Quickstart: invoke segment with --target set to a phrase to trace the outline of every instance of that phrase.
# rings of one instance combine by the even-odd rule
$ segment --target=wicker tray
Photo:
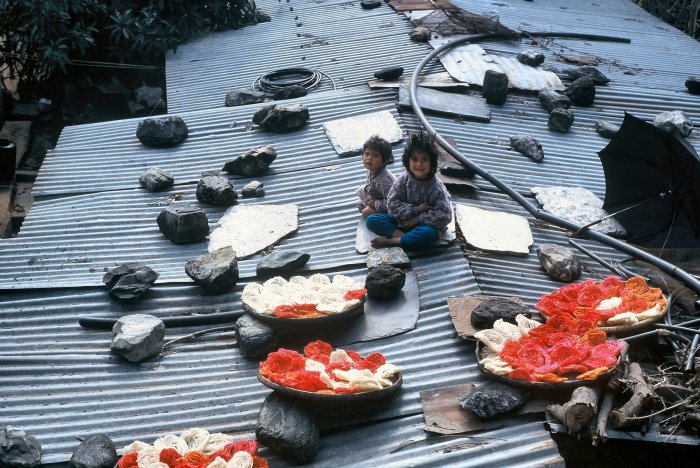
[[[364,313],[364,307],[365,299],[363,298],[359,303],[341,312],[314,317],[304,318],[281,318],[259,312],[249,305],[244,301],[242,301],[242,306],[245,311],[257,319],[270,325],[274,328],[288,329],[292,329],[311,326],[329,324],[341,321],[345,319],[357,316]]]
[[[629,325],[611,326],[600,326],[598,327],[608,335],[625,336],[635,333],[641,332],[651,328],[653,325],[664,317],[668,310],[668,304],[665,309],[657,316]],[[549,316],[540,311],[539,314],[546,320],[548,320]],[[668,299],[665,295],[664,297],[668,303]]]
[[[324,402],[356,403],[388,397],[395,394],[401,388],[403,380],[400,374],[393,380],[393,384],[389,387],[379,390],[358,393],[346,394],[324,393],[304,391],[280,385],[271,381],[258,373],[258,380],[267,387],[279,393],[289,396],[309,401]]]
[[[623,342],[625,347],[620,353],[617,364],[613,368],[602,374],[595,380],[571,380],[563,382],[534,382],[523,380],[510,378],[506,376],[499,376],[485,369],[479,361],[486,355],[486,347],[481,341],[477,341],[475,350],[477,363],[481,371],[492,379],[517,387],[532,391],[569,391],[581,386],[588,386],[607,381],[612,375],[614,371],[620,364],[620,359],[626,356],[627,343]]]

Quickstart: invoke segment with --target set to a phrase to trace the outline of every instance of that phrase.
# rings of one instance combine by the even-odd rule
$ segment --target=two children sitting
[[[452,220],[452,207],[451,198],[445,186],[436,176],[438,165],[438,150],[435,140],[426,133],[408,134],[408,141],[401,159],[406,171],[396,178],[386,169],[386,165],[392,161],[391,146],[386,140],[375,136],[369,139],[363,146],[363,165],[368,171],[367,181],[357,192],[361,201],[358,206],[369,230],[381,237],[372,238],[371,245],[376,248],[390,246],[399,246],[406,250],[418,250],[430,248]]]

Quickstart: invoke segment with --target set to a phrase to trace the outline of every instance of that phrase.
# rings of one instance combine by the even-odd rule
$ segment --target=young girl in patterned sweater
[[[371,137],[364,143],[362,159],[364,167],[368,170],[366,183],[358,189],[356,193],[360,197],[360,202],[357,206],[365,220],[371,214],[387,212],[387,198],[389,191],[395,180],[394,175],[386,169],[386,165],[393,161],[391,144],[386,140],[376,135]]]
[[[401,160],[407,171],[396,179],[389,192],[388,201],[388,213],[379,213],[370,215],[366,222],[368,228],[380,237],[372,238],[371,245],[376,248],[390,246],[400,246],[407,250],[417,250],[429,248],[434,244],[440,234],[452,220],[452,204],[450,195],[445,186],[435,175],[438,167],[438,152],[435,140],[424,132],[417,134],[410,134]]]

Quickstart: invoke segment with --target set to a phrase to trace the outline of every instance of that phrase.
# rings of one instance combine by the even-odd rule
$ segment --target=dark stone
[[[200,180],[196,188],[196,197],[200,202],[207,203],[217,206],[231,206],[236,202],[237,196],[236,189],[227,178],[219,176],[207,176]]]
[[[595,85],[593,79],[587,76],[582,77],[577,79],[570,84],[564,92],[571,100],[573,104],[581,106],[591,106],[595,98]]]
[[[225,97],[225,107],[233,107],[264,102],[267,96],[264,92],[247,88],[239,89],[228,92]]]
[[[266,130],[276,132],[284,132],[293,130],[301,127],[308,121],[309,117],[308,107],[302,104],[282,105],[274,104],[261,109],[254,114],[252,121],[254,124],[259,125]]]
[[[318,454],[320,437],[318,426],[312,414],[294,400],[274,392],[267,396],[260,409],[255,432],[257,441],[296,463],[309,463]]]
[[[530,158],[538,162],[544,160],[544,153],[541,145],[539,141],[527,135],[516,135],[510,137],[510,143],[513,150],[517,151]]]
[[[405,283],[405,273],[398,268],[388,265],[382,265],[369,269],[365,282],[365,287],[367,290],[367,295],[372,298],[381,300],[395,297],[399,294]]]
[[[115,324],[112,329],[113,336],[110,347],[111,351],[120,355],[132,362],[139,363],[157,355],[162,351],[163,341],[165,334],[165,326],[162,320],[150,315],[144,314],[135,314],[131,315],[122,316]]]
[[[605,138],[611,138],[615,136],[621,127],[605,121],[599,120],[595,124],[596,132],[601,136]]]
[[[236,321],[236,338],[238,346],[242,354],[248,358],[254,359],[267,356],[267,354],[278,349],[279,343],[279,338],[272,327],[248,314],[245,314]]]
[[[574,120],[574,113],[569,109],[556,108],[552,110],[549,117],[547,125],[550,130],[556,131],[562,133],[567,133],[573,124]]]
[[[279,273],[294,270],[299,268],[306,264],[310,258],[310,254],[295,250],[286,250],[277,250],[265,256],[258,262],[256,270],[257,275],[266,276],[273,276]]]
[[[538,97],[542,107],[548,112],[551,112],[553,109],[558,108],[568,109],[571,105],[571,99],[568,97],[548,88],[544,88],[539,92]]]
[[[206,214],[202,209],[187,205],[180,206],[169,206],[158,215],[157,219],[157,223],[164,236],[173,242],[178,244],[195,243],[203,240],[209,235],[209,229],[208,220]]]
[[[404,71],[404,67],[398,66],[391,66],[380,69],[374,73],[374,77],[381,80],[393,80],[397,79],[402,75]]]
[[[453,177],[462,178],[473,178],[476,174],[474,171],[458,163],[447,162],[443,162],[439,164],[439,172],[444,175]]]
[[[151,192],[165,189],[173,185],[175,179],[169,173],[157,167],[150,168],[141,175],[139,179],[140,184],[146,187]]]
[[[260,181],[255,180],[248,183],[242,188],[242,196],[247,198],[250,197],[263,197],[265,194],[264,184]]]
[[[74,452],[69,462],[69,468],[112,468],[116,465],[118,458],[115,444],[109,437],[103,434],[94,434],[83,440]]]
[[[698,77],[691,76],[685,81],[685,85],[689,93],[692,94],[696,95],[700,94],[700,78]]]
[[[277,154],[276,150],[270,145],[265,145],[250,150],[233,160],[226,163],[223,167],[223,171],[233,174],[247,176],[251,176],[260,174],[266,171],[271,164],[276,158]]]
[[[465,410],[470,410],[482,418],[490,418],[499,414],[507,412],[524,404],[529,399],[529,393],[520,389],[496,382],[492,382],[472,391],[468,392],[461,396],[458,400],[460,407]]]
[[[147,266],[133,262],[127,262],[107,272],[103,277],[103,281],[112,297],[118,300],[126,302],[136,301],[147,292],[159,276],[159,274]]]
[[[537,249],[538,260],[547,273],[549,277],[555,280],[563,282],[571,282],[577,279],[581,276],[581,265],[576,255],[571,249],[554,244],[542,244]]]
[[[214,294],[219,294],[230,291],[234,288],[239,278],[239,271],[235,252],[231,246],[227,246],[189,261],[185,265],[185,271],[187,275],[208,292]]]
[[[531,66],[535,67],[542,64],[544,62],[545,58],[544,54],[540,53],[537,53],[533,51],[525,51],[527,52],[517,53],[517,60],[521,63]]]
[[[675,110],[658,113],[654,118],[653,124],[658,127],[670,132],[678,131],[681,136],[685,138],[689,137],[693,129],[693,123],[688,115],[683,110]]]
[[[484,76],[482,91],[482,96],[486,99],[487,103],[498,105],[502,105],[505,103],[508,93],[508,87],[509,81],[507,75],[504,73],[493,70],[487,70]]]
[[[413,29],[410,33],[410,39],[416,42],[428,42],[431,36],[430,30],[424,27],[420,26]]]
[[[283,100],[302,97],[306,96],[308,93],[307,89],[300,85],[295,84],[293,85],[286,86],[274,93],[273,98],[275,100]]]
[[[37,439],[21,430],[5,427],[0,429],[0,466],[4,468],[32,468],[41,466],[41,446]]]
[[[271,16],[261,10],[257,8],[256,9],[254,15],[254,22],[258,23],[269,22],[271,21]]]
[[[361,0],[361,7],[364,9],[373,9],[378,7],[382,4],[381,0]]]
[[[527,306],[518,303],[510,299],[501,297],[486,299],[473,310],[470,318],[473,326],[478,329],[485,329],[492,328],[495,321],[499,319],[515,324],[515,318],[519,313],[530,317],[530,312]]]
[[[143,145],[155,147],[172,146],[176,145],[183,141],[188,135],[188,129],[186,124],[183,119],[177,116],[166,116],[164,117],[144,119],[138,123],[136,131],[136,136]]]
[[[611,80],[596,68],[592,66],[582,66],[575,69],[568,69],[563,71],[563,73],[570,77],[573,80],[586,76],[591,78],[595,85],[604,85],[610,82]]]

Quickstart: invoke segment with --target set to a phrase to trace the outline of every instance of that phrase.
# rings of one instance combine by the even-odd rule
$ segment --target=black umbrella
[[[628,241],[648,247],[700,247],[698,235],[700,224],[700,158],[693,147],[675,131],[671,132],[657,127],[625,112],[623,124],[607,146],[598,153],[604,170],[606,181],[606,193],[603,208],[614,216],[628,230]]]

